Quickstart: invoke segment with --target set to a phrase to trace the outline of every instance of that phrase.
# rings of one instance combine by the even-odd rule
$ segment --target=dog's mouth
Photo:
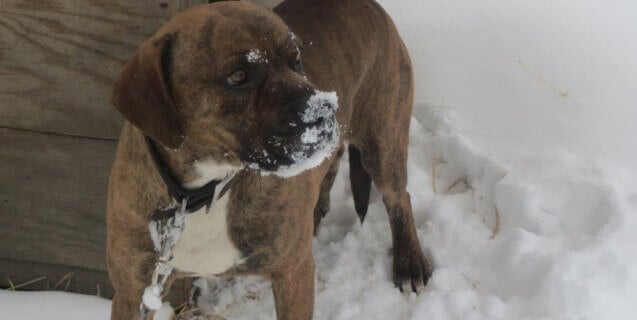
[[[306,170],[316,167],[332,154],[339,142],[340,134],[335,114],[338,107],[336,92],[329,93],[317,91],[307,102],[308,106],[304,113],[300,115],[300,122],[290,123],[289,131],[274,133],[263,146],[248,154],[246,160],[248,167],[258,170],[264,175],[274,175],[282,177],[289,177],[297,175]]]

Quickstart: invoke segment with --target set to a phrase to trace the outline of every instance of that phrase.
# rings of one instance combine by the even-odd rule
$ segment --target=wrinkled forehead
[[[252,16],[248,18],[228,19],[222,19],[211,32],[208,45],[214,50],[219,50],[225,52],[241,52],[246,50],[257,49],[273,51],[283,46],[288,46],[293,45],[290,33],[284,23],[277,17]]]
[[[194,21],[187,22],[190,34],[197,34],[189,39],[196,44],[196,50],[202,59],[212,58],[210,67],[220,67],[243,56],[248,59],[265,61],[280,56],[284,56],[289,52],[296,49],[298,40],[293,35],[283,21],[273,13],[261,8],[229,6],[216,9]],[[190,42],[189,46],[195,44]]]

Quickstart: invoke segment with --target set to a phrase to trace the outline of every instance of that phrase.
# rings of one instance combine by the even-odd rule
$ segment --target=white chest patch
[[[179,240],[173,248],[173,259],[169,262],[173,267],[182,272],[195,274],[202,277],[212,277],[226,271],[235,265],[242,262],[242,255],[229,238],[227,220],[229,196],[230,190],[221,198],[214,202],[208,213],[205,212],[205,208],[186,216],[184,229]]]
[[[242,166],[235,166],[223,163],[220,163],[211,159],[206,159],[208,160],[196,161],[193,165],[194,171],[197,176],[197,178],[185,184],[184,187],[189,188],[198,188],[203,186],[212,180],[221,180],[225,179],[229,176],[242,169]]]

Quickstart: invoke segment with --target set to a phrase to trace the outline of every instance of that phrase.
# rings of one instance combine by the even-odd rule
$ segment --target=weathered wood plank
[[[265,6],[265,7],[272,8],[279,4],[280,3],[284,1],[282,0],[249,0],[249,2]]]
[[[268,8],[272,8],[279,4],[280,3],[284,1],[282,0],[242,0],[248,2],[249,2],[263,6]],[[225,1],[223,0],[181,0],[181,9],[196,5],[220,1]]]
[[[40,0],[3,0],[0,4],[0,125],[44,131],[105,138],[117,138],[123,120],[108,103],[112,85],[123,64],[132,54],[140,43],[157,30],[179,8],[179,0],[149,0],[141,1],[119,0]]]
[[[31,262],[0,258],[0,288],[10,288],[13,286],[20,286],[17,290],[53,290],[66,291],[100,296],[107,298],[111,298],[113,294],[113,289],[108,278],[108,274],[104,271],[81,268],[64,265],[60,265]]]
[[[34,133],[10,129],[0,129],[0,234],[0,257],[11,259],[82,267],[98,270],[105,270],[105,209],[107,189],[107,179],[117,142]]]

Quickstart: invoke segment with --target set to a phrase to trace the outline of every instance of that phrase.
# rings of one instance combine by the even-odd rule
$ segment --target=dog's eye
[[[239,70],[238,70],[226,78],[226,81],[231,85],[236,86],[240,86],[244,84],[248,83],[249,79],[248,75],[245,71]]]

